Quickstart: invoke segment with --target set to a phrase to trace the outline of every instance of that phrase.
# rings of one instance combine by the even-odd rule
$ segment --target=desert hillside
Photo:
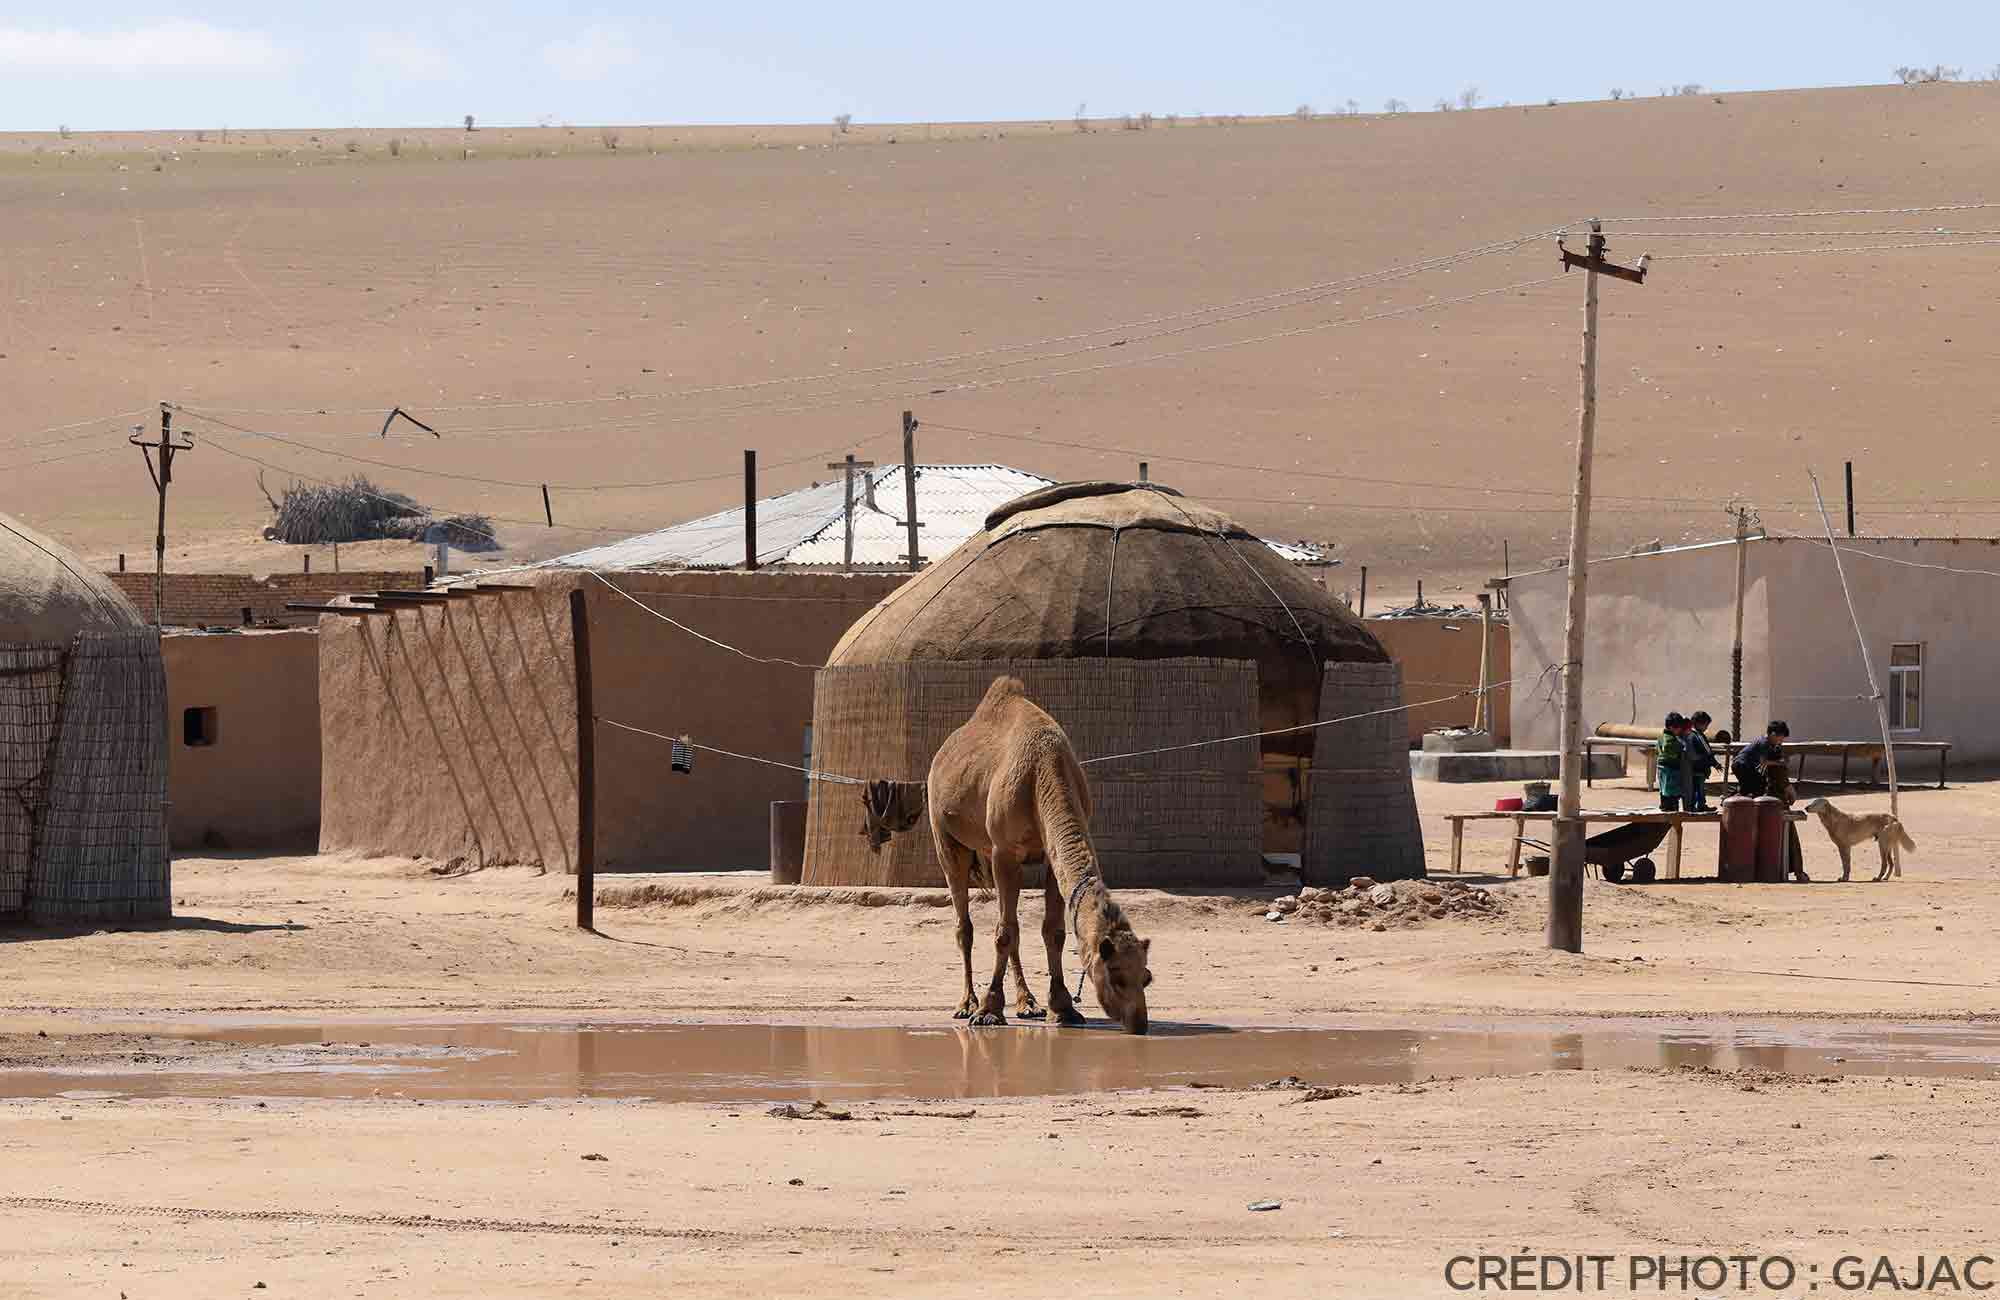
[[[1766,93],[1302,121],[920,127],[563,130],[0,136],[0,193],[10,239],[0,303],[0,379],[11,399],[0,441],[0,505],[99,558],[151,550],[153,489],[125,432],[161,399],[184,403],[199,447],[178,463],[171,504],[176,566],[296,568],[284,549],[254,540],[268,515],[256,482],[362,473],[443,509],[490,512],[514,557],[546,555],[734,503],[742,447],[759,450],[765,491],[804,484],[841,453],[891,459],[904,406],[922,419],[921,459],[1007,463],[1058,477],[1134,475],[1137,463],[1278,537],[1329,542],[1387,592],[1460,586],[1557,553],[1564,533],[1583,280],[1559,277],[1551,229],[1584,218],[1934,207],[1989,197],[2000,145],[2000,84]],[[1747,496],[1776,527],[1805,526],[1806,469],[1856,460],[1864,530],[1971,534],[2000,530],[1989,449],[2000,209],[1651,224],[1613,234],[1613,256],[1656,258],[1647,285],[1605,284],[1598,549],[1720,532],[1726,498]],[[1929,241],[1958,247],[1747,257],[1727,253]],[[1520,245],[1389,279],[1371,274],[1524,237]],[[378,436],[396,404],[437,428]],[[544,481],[560,528],[542,526]]]

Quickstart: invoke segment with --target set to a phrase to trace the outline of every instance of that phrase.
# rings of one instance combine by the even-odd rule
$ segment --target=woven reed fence
[[[68,646],[0,647],[0,782],[14,808],[0,812],[0,913],[24,913],[38,921],[161,919],[171,913],[166,822],[165,676],[156,631],[78,637]]]
[[[1257,728],[1257,676],[1254,663],[1186,658],[1146,661],[1117,659],[916,663],[826,668],[816,674],[813,765],[823,771],[859,777],[923,781],[936,750],[969,716],[997,675],[1022,677],[1030,698],[1061,723],[1080,759],[1254,732]],[[1090,827],[1105,878],[1112,887],[1157,886],[1237,887],[1261,883],[1262,816],[1260,754],[1254,739],[1086,767],[1094,807]],[[803,883],[941,886],[943,879],[927,824],[896,838],[874,855],[863,840],[860,794],[852,785],[812,782]],[[1039,887],[1041,869],[1030,870],[1027,883]]]
[[[26,906],[28,880],[46,791],[45,775],[52,757],[63,680],[64,652],[59,645],[18,645],[0,647],[0,915],[22,912]]]
[[[1327,663],[1324,670],[1319,709],[1319,720],[1378,714],[1317,728],[1308,793],[1306,838],[1302,855],[1303,880],[1314,885],[1339,885],[1358,875],[1384,881],[1425,876],[1422,836],[1409,768],[1408,721],[1403,712],[1381,712],[1402,706],[1401,668],[1398,664]]]

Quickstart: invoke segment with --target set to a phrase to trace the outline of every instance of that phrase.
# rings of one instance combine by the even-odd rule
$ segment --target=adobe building
[[[2000,539],[1842,537],[1837,544],[1896,738],[1951,742],[1954,757],[2000,758],[2000,682],[1990,670],[2000,584]],[[1584,713],[1585,730],[1606,722],[1657,726],[1667,711],[1707,710],[1726,729],[1729,715],[1738,543],[1728,540],[1593,561],[1589,574]],[[1742,729],[1754,737],[1772,717],[1788,721],[1793,738],[1866,741],[1879,738],[1879,724],[1832,550],[1824,538],[1753,536],[1744,545]],[[1559,567],[1502,580],[1509,597],[1513,678],[1551,672],[1563,659],[1567,570]],[[1559,736],[1559,693],[1522,686],[1510,693],[1514,745],[1555,749]]]
[[[253,849],[313,852],[318,840],[321,752],[318,682],[318,635],[313,629],[167,633],[161,642],[166,678],[168,742],[169,838],[172,849],[186,853]]]

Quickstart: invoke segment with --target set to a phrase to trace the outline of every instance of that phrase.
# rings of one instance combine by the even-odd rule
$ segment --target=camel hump
[[[990,686],[982,702],[987,705],[995,704],[1010,697],[1026,698],[1027,694],[1024,682],[1018,677],[1007,675],[996,678]]]

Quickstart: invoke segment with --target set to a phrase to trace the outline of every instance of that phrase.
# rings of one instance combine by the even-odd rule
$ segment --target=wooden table
[[[1880,741],[1846,741],[1813,740],[1784,743],[1786,758],[1796,757],[1794,780],[1803,781],[1806,756],[1839,756],[1841,760],[1840,786],[1847,786],[1850,759],[1859,756],[1879,756],[1883,746]],[[1657,789],[1655,741],[1628,737],[1586,736],[1584,740],[1586,785],[1595,785],[1590,776],[1589,757],[1596,748],[1643,752],[1646,789]],[[1939,760],[1937,788],[1945,788],[1951,742],[1912,740],[1892,741],[1895,751],[1936,752]],[[1710,743],[1727,771],[1731,756],[1747,746],[1747,742]]]
[[[1668,825],[1668,858],[1665,879],[1679,879],[1681,872],[1684,827],[1688,824],[1715,824],[1720,822],[1720,812],[1600,811],[1581,812],[1577,820],[1585,824],[1600,823],[1624,825],[1644,823]],[[1558,815],[1553,812],[1482,811],[1462,814],[1446,814],[1446,820],[1452,825],[1451,870],[1455,873],[1462,871],[1464,824],[1473,821],[1509,821],[1514,824],[1508,866],[1510,876],[1519,875],[1522,839],[1528,822],[1553,823]],[[1806,813],[1787,809],[1784,817],[1791,822],[1804,822]]]

